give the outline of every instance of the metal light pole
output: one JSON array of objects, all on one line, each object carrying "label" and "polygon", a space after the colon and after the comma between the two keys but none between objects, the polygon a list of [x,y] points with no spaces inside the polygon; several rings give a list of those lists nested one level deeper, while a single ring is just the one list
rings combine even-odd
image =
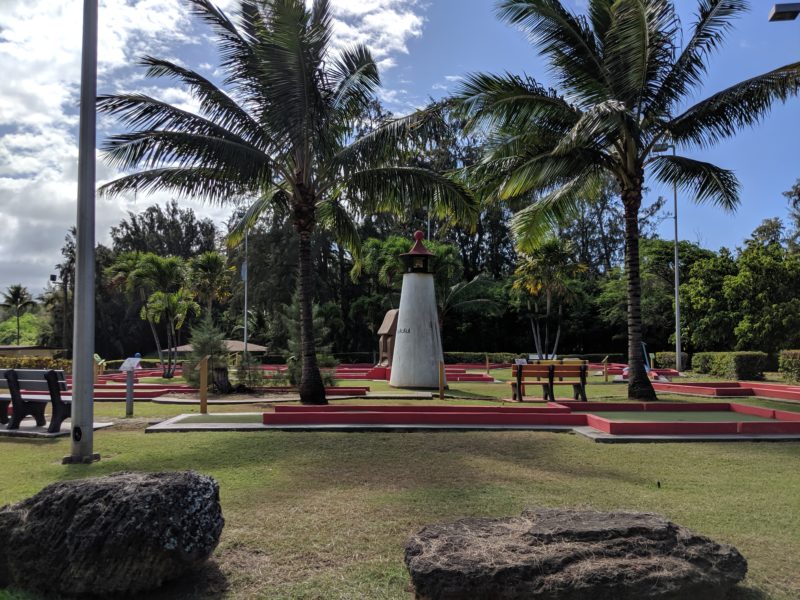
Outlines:
[{"label": "metal light pole", "polygon": [[[682,362],[681,347],[680,303],[679,294],[680,279],[679,264],[679,247],[678,224],[678,203],[677,184],[673,184],[674,199],[674,265],[674,291],[675,313],[675,352],[676,370],[680,372],[683,368]],[[676,148],[674,144],[659,144],[654,147],[654,151],[659,152],[664,152],[670,149],[672,150],[673,157],[676,156]]]},{"label": "metal light pole", "polygon": [[100,459],[99,455],[93,452],[94,337],[95,313],[95,255],[95,182],[96,96],[98,5],[97,0],[84,0],[79,135],[77,223],[75,291],[74,305],[72,412],[71,423],[71,454],[63,459],[64,463],[85,463]]},{"label": "metal light pole", "polygon": [[244,261],[242,269],[242,277],[244,284],[244,318],[243,341],[244,347],[243,358],[247,360],[248,325],[248,240],[249,228],[245,228],[244,255]]}]

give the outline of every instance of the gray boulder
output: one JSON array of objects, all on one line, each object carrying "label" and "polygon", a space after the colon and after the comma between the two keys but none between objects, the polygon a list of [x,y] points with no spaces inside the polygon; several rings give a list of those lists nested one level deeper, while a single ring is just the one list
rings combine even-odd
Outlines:
[{"label": "gray boulder", "polygon": [[116,595],[154,589],[167,580],[176,578],[197,567],[210,556],[217,545],[224,523],[220,506],[218,483],[210,477],[190,471],[154,473],[121,473],[103,477],[60,482],[48,486],[34,496],[19,503],[0,508],[0,587],[12,586],[24,589],[71,596]]},{"label": "gray boulder", "polygon": [[732,587],[746,576],[747,562],[734,547],[716,543],[660,516],[648,513],[604,512],[574,510],[528,509],[520,517],[500,518],[473,518],[425,527],[408,541],[405,550],[405,560],[419,600],[509,600],[524,599],[551,600],[685,600],[691,598],[714,600],[723,599]]}]

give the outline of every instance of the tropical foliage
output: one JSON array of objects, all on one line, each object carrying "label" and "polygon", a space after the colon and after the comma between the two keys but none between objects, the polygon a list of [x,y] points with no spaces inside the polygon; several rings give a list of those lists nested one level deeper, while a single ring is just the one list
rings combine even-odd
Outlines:
[{"label": "tropical foliage", "polygon": [[668,143],[680,151],[714,145],[734,135],[741,128],[758,123],[775,103],[786,99],[800,91],[800,63],[789,64],[748,79],[692,104],[703,83],[711,55],[720,48],[735,19],[748,7],[744,0],[700,0],[694,26],[684,32],[673,3],[667,0],[589,0],[587,17],[575,15],[560,0],[501,0],[497,12],[503,20],[523,30],[548,62],[557,89],[548,89],[529,76],[474,74],[466,78],[455,100],[474,128],[487,127],[491,132],[483,159],[471,172],[485,189],[501,199],[533,198],[528,207],[516,214],[513,226],[519,237],[535,240],[558,223],[569,220],[581,202],[597,194],[605,177],[613,177],[624,208],[628,346],[630,367],[629,398],[654,399],[655,394],[646,375],[639,347],[642,340],[641,291],[638,225],[646,174],[664,183],[677,186],[699,202],[709,202],[729,211],[739,205],[738,182],[733,172],[701,160],[658,152]]},{"label": "tropical foliage", "polygon": [[461,184],[425,168],[404,164],[404,140],[437,120],[437,114],[425,112],[392,122],[361,138],[353,139],[354,129],[380,85],[377,66],[368,49],[360,44],[334,53],[331,47],[331,14],[328,0],[316,0],[309,9],[302,0],[241,1],[238,19],[231,19],[207,0],[190,0],[193,13],[212,27],[222,59],[224,90],[201,75],[171,61],[146,56],[142,61],[149,76],[173,79],[190,90],[200,103],[199,116],[143,94],[125,94],[101,97],[97,103],[100,111],[117,117],[132,132],[111,136],[104,145],[109,164],[133,172],[101,188],[106,194],[162,190],[215,203],[230,203],[243,197],[252,203],[233,236],[234,242],[261,215],[277,205],[287,208],[299,241],[299,274],[297,285],[301,315],[303,373],[299,388],[303,403],[325,403],[325,393],[316,359],[311,306],[314,293],[311,251],[312,236],[318,224],[335,232],[342,245],[355,250],[359,241],[348,210],[355,207],[362,215],[390,210],[401,211],[430,201],[436,214],[462,221],[474,220],[476,209],[468,191]]},{"label": "tropical foliage", "polygon": [[16,333],[15,344],[20,345],[21,341],[20,324],[20,320],[23,314],[35,306],[35,302],[26,288],[20,284],[13,284],[6,291],[2,292],[2,302],[0,306],[10,312],[13,316],[16,323]]}]

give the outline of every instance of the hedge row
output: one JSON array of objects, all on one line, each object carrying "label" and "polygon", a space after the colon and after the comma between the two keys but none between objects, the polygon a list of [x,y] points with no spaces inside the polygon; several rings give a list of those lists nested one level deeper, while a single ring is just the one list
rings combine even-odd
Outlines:
[{"label": "hedge row", "polygon": [[601,363],[607,357],[609,363],[627,363],[627,357],[625,354],[617,353],[589,353],[587,354],[570,354],[561,356],[560,358],[571,358],[585,360],[591,363]]},{"label": "hedge row", "polygon": [[800,382],[800,350],[784,350],[780,352],[779,359],[779,370],[787,381]]},{"label": "hedge row", "polygon": [[[670,369],[676,369],[676,356],[675,352],[656,352],[655,355],[654,368]],[[685,370],[690,368],[690,357],[688,353],[682,351],[681,355],[682,369]]]},{"label": "hedge row", "polygon": [[740,380],[754,380],[763,379],[768,357],[766,353],[760,352],[700,352],[693,355],[692,360],[694,370],[699,373],[705,373],[725,378]]},{"label": "hedge row", "polygon": [[486,360],[487,355],[491,363],[497,363],[506,364],[513,363],[516,358],[528,357],[526,355],[517,353],[479,352],[444,352],[443,357],[446,364],[466,363],[477,364],[484,364]]},{"label": "hedge row", "polygon": [[8,369],[12,368],[19,369],[49,369],[64,370],[71,373],[71,361],[66,359],[32,356],[4,356],[0,358],[0,369]]}]

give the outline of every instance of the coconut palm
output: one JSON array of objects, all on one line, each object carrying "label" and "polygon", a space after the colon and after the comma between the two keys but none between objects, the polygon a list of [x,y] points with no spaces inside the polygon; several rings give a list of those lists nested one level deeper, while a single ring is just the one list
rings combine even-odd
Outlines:
[{"label": "coconut palm", "polygon": [[[113,264],[106,268],[105,274],[113,287],[122,287],[130,298],[137,298],[143,307],[146,303],[148,292],[142,279],[134,274],[139,266],[142,255],[138,252],[121,252],[116,258]],[[162,368],[165,363],[161,343],[153,320],[147,316],[146,320],[151,331]]]},{"label": "coconut palm", "polygon": [[534,201],[514,217],[513,229],[518,236],[536,238],[556,221],[568,219],[576,204],[591,196],[604,174],[615,178],[624,208],[628,310],[629,398],[655,400],[655,393],[645,373],[641,348],[641,328],[638,213],[640,209],[646,172],[657,180],[689,191],[698,202],[709,202],[731,212],[739,205],[738,182],[733,172],[702,160],[658,153],[659,146],[672,143],[678,151],[709,147],[760,121],[776,101],[784,101],[800,90],[800,63],[789,64],[731,86],[691,105],[703,83],[711,54],[719,48],[735,17],[747,10],[746,0],[699,0],[696,21],[686,35],[670,0],[588,0],[588,16],[573,15],[560,0],[503,0],[497,5],[500,18],[524,31],[548,61],[557,90],[547,89],[528,76],[479,74],[469,76],[458,91],[457,102],[474,127],[485,126],[491,131],[488,149],[475,173],[499,198],[533,197]]},{"label": "coconut palm", "polygon": [[189,281],[198,298],[206,303],[207,316],[210,317],[214,301],[225,300],[230,294],[231,274],[236,269],[226,266],[226,258],[217,251],[208,251],[197,256],[190,261]]},{"label": "coconut palm", "polygon": [[132,191],[167,191],[179,196],[194,196],[217,204],[249,199],[252,203],[237,231],[239,235],[273,204],[288,207],[299,239],[299,291],[303,368],[299,391],[303,403],[325,403],[325,392],[316,359],[312,315],[312,285],[311,236],[318,224],[336,231],[339,239],[353,249],[359,242],[351,217],[354,213],[367,214],[426,205],[431,198],[437,212],[463,221],[475,218],[475,206],[466,188],[446,177],[422,168],[403,166],[399,158],[409,154],[400,141],[439,122],[437,111],[424,111],[386,124],[370,134],[354,139],[353,130],[379,85],[378,69],[368,49],[360,44],[334,53],[331,44],[331,14],[328,0],[315,0],[309,8],[303,0],[242,0],[238,19],[232,20],[207,0],[187,0],[194,13],[213,28],[222,60],[224,90],[197,73],[170,61],[147,57],[142,60],[150,75],[174,80],[190,90],[200,107],[197,115],[145,95],[130,93],[99,98],[99,111],[116,116],[133,132],[110,137],[104,146],[109,164],[127,170],[142,169],[103,186],[102,193],[115,194]]},{"label": "coconut palm", "polygon": [[3,301],[0,306],[7,309],[12,310],[16,319],[16,345],[19,345],[21,337],[20,330],[20,318],[28,309],[34,307],[35,303],[27,288],[19,284],[15,284],[8,287],[6,291],[2,293],[3,297]]},{"label": "coconut palm", "polygon": [[167,348],[167,362],[163,377],[168,378],[173,377],[176,363],[177,351],[177,331],[181,329],[190,312],[196,316],[200,311],[199,305],[194,299],[193,293],[186,288],[182,287],[175,291],[157,291],[150,295],[146,303],[141,310],[141,319],[148,319],[158,324],[164,321],[166,330]]},{"label": "coconut palm", "polygon": [[[556,238],[549,238],[539,243],[516,248],[519,259],[512,278],[512,290],[527,307],[535,347],[539,358],[544,360],[548,353],[554,356],[557,354],[561,330],[564,301],[574,296],[569,284],[578,273],[586,270],[585,266],[573,261],[574,251],[569,242]],[[557,327],[552,349],[550,347],[550,326],[554,304],[557,316]],[[544,337],[542,337],[541,326],[542,318],[544,322]]]}]

